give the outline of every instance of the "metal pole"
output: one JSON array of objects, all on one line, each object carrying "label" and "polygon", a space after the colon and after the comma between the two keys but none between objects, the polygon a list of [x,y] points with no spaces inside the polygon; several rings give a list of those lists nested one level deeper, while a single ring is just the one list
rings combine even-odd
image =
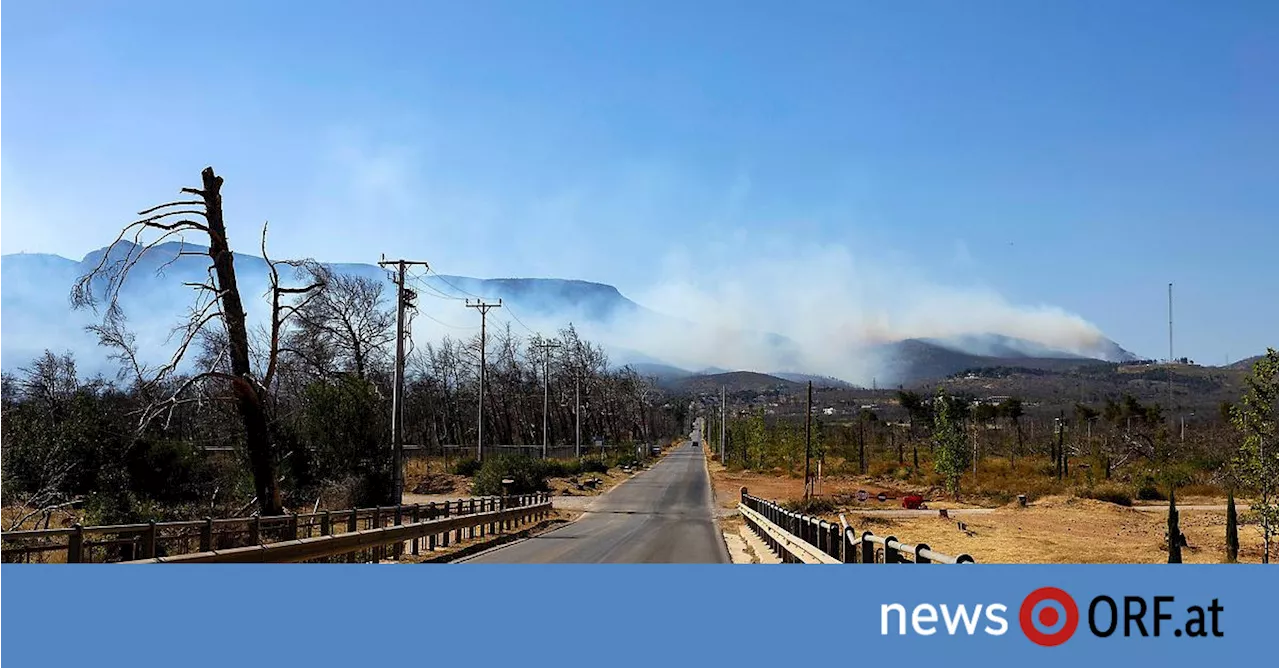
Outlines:
[{"label": "metal pole", "polygon": [[722,384],[721,399],[720,441],[720,461],[722,466],[725,466],[726,430],[726,388]]},{"label": "metal pole", "polygon": [[486,370],[486,330],[487,312],[492,308],[501,308],[502,304],[501,298],[496,304],[485,303],[482,299],[473,304],[469,298],[465,305],[471,308],[475,308],[481,313],[482,319],[480,341],[480,363],[478,405],[477,443],[477,460],[483,461],[483,438],[484,390]]},{"label": "metal pole", "polygon": [[396,346],[396,357],[394,377],[392,422],[393,426],[393,473],[394,501],[397,505],[402,503],[404,482],[402,461],[403,451],[403,429],[402,425],[404,370],[404,342],[405,296],[404,278],[405,274],[405,262],[401,259],[397,264],[397,277],[396,281],[397,295]]},{"label": "metal pole", "polygon": [[580,409],[580,376],[575,375],[575,456],[580,459],[582,457],[581,448],[581,432]]},{"label": "metal pole", "polygon": [[400,259],[388,262],[384,255],[378,264],[384,268],[392,267],[395,271],[394,281],[397,292],[396,349],[393,384],[392,427],[393,473],[393,487],[394,501],[398,505],[402,502],[404,482],[403,469],[403,415],[404,393],[404,339],[406,332],[405,308],[414,306],[411,302],[414,294],[405,287],[405,274],[408,267],[418,265],[430,269],[427,262]]},{"label": "metal pole", "polygon": [[547,459],[548,441],[548,424],[549,402],[549,351],[544,351],[544,394],[543,427],[543,439],[542,458]]},{"label": "metal pole", "polygon": [[811,426],[812,404],[812,381],[808,381],[807,392],[805,431],[805,499],[810,498],[812,482],[810,470],[811,454]]}]

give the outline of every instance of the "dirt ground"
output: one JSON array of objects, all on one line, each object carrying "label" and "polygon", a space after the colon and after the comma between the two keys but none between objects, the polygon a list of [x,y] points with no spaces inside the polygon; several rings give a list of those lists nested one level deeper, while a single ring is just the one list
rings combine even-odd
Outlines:
[{"label": "dirt ground", "polygon": [[[895,517],[858,513],[862,510],[901,509],[900,497],[906,493],[924,493],[931,509],[980,507],[969,504],[952,502],[933,492],[851,478],[825,480],[819,494],[839,499],[839,509],[825,517],[836,522],[841,512],[858,531],[869,530],[878,535],[892,535],[907,543],[926,543],[939,552],[951,555],[968,554],[981,563],[1167,563],[1165,540],[1167,516],[1164,512],[1147,512],[1100,501],[1064,496],[1048,496],[1021,508],[1014,503],[994,508],[990,513],[948,519],[937,516]],[[782,501],[803,497],[803,478],[728,470],[715,461],[708,461],[717,502],[723,514],[732,514],[744,485],[753,496]],[[1224,510],[1180,510],[1180,528],[1189,542],[1182,555],[1185,563],[1224,563],[1226,518]],[[1243,525],[1239,527],[1240,563],[1260,563],[1263,543],[1257,526]],[[1177,499],[1180,506],[1223,505],[1226,499],[1209,496],[1190,496]],[[869,500],[859,505],[851,496],[861,489],[868,492]],[[890,499],[878,503],[874,496],[883,490]],[[964,522],[965,530],[958,528],[957,521]],[[1271,559],[1278,558],[1274,544]]]},{"label": "dirt ground", "polygon": [[[981,563],[1167,563],[1165,540],[1167,517],[1164,513],[1145,512],[1095,500],[1053,496],[1023,508],[1005,507],[988,514],[952,519],[929,517],[893,518],[847,512],[845,517],[858,531],[869,530],[879,535],[893,535],[907,543],[923,542],[946,555],[968,554]],[[1182,553],[1184,563],[1224,563],[1226,512],[1202,510],[1180,511],[1180,528],[1189,543]],[[1261,535],[1255,526],[1240,526],[1240,562],[1255,563],[1261,561]],[[963,522],[965,531],[959,528],[958,522]]]}]

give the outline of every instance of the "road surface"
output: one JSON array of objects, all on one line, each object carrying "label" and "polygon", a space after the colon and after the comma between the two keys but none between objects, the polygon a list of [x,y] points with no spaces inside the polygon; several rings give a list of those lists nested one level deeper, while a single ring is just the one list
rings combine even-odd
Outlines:
[{"label": "road surface", "polygon": [[464,560],[468,563],[729,563],[729,557],[713,513],[711,490],[703,451],[685,442],[657,462],[651,469],[643,471],[595,501],[581,518],[561,528]]}]

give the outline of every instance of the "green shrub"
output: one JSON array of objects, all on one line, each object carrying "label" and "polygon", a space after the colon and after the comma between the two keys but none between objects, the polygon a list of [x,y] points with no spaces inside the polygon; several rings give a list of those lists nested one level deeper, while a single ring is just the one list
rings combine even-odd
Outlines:
[{"label": "green shrub", "polygon": [[581,469],[582,473],[607,473],[609,467],[604,461],[598,458],[585,458],[581,460]]},{"label": "green shrub", "polygon": [[783,507],[791,511],[807,515],[818,515],[837,511],[837,505],[831,498],[817,497],[813,497],[806,500],[795,500],[784,502]]},{"label": "green shrub", "polygon": [[1164,501],[1168,498],[1160,488],[1153,476],[1146,476],[1138,482],[1135,495],[1137,499],[1147,501]]},{"label": "green shrub", "polygon": [[1108,483],[1092,487],[1079,493],[1081,497],[1112,503],[1123,506],[1131,506],[1133,501],[1128,489],[1120,485],[1112,484]]},{"label": "green shrub", "polygon": [[459,461],[453,467],[453,474],[469,477],[475,476],[481,467],[481,462],[473,458],[468,458]]},{"label": "green shrub", "polygon": [[543,460],[521,455],[498,455],[486,459],[472,480],[472,493],[479,495],[500,495],[504,493],[503,479],[510,478],[513,482],[504,490],[510,494],[523,494],[548,490],[546,467]]}]

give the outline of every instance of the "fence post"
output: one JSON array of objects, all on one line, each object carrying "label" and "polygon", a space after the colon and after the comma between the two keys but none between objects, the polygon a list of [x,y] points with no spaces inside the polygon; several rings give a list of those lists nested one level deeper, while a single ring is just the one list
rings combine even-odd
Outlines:
[{"label": "fence post", "polygon": [[[468,501],[468,514],[474,516],[476,513],[476,503],[474,499]],[[476,538],[476,525],[473,523],[468,526],[468,537],[472,539]]]},{"label": "fence post", "polygon": [[[449,531],[445,530],[441,535],[441,547],[448,547],[449,543]],[[450,502],[445,500],[443,508],[443,517],[447,519],[450,515]]]},{"label": "fence post", "polygon": [[[421,504],[415,503],[411,512],[411,522],[416,525],[421,522]],[[412,542],[412,554],[415,556],[419,555],[420,551],[420,537],[415,535]]]},{"label": "fence post", "polygon": [[[359,512],[357,508],[351,508],[347,524],[349,534],[358,531],[358,516]],[[356,552],[353,551],[347,554],[347,563],[353,563],[356,561]]]},{"label": "fence post", "polygon": [[[428,506],[428,521],[432,521],[436,519],[437,514],[437,510],[435,502],[430,502]],[[428,550],[433,552],[436,548],[436,544],[437,538],[435,532],[428,535]]]},{"label": "fence post", "polygon": [[155,520],[150,520],[148,528],[144,534],[143,545],[144,554],[143,557],[148,559],[156,557],[157,528]]},{"label": "fence post", "polygon": [[[376,506],[370,520],[369,528],[372,530],[381,529],[383,524],[382,507]],[[371,549],[371,558],[376,563],[382,561],[385,554],[383,546],[379,545]]]},{"label": "fence post", "polygon": [[75,523],[72,528],[74,532],[68,537],[68,544],[67,563],[82,563],[83,559],[83,555],[84,527],[79,523]]},{"label": "fence post", "polygon": [[914,563],[920,564],[922,563],[926,564],[931,563],[931,560],[924,556],[923,556],[922,552],[930,550],[928,544],[920,543],[915,546],[914,555]]},{"label": "fence post", "polygon": [[332,523],[331,512],[326,509],[321,516],[321,536],[327,536],[332,534]]},{"label": "fence post", "polygon": [[884,544],[884,563],[888,564],[893,563],[900,563],[902,560],[896,547],[891,547],[890,543],[896,543],[897,541],[896,537],[892,536],[886,536]]},{"label": "fence post", "polygon": [[841,559],[843,563],[856,563],[858,559],[858,550],[855,537],[855,533],[852,526],[844,529],[841,536],[842,552]]},{"label": "fence post", "polygon": [[869,539],[873,534],[869,531],[864,531],[859,539],[861,550],[861,563],[866,564],[875,564],[875,555],[874,544]]},{"label": "fence post", "polygon": [[834,524],[830,524],[828,528],[828,534],[827,538],[828,546],[828,555],[838,559],[843,559],[843,533],[838,525]]},{"label": "fence post", "polygon": [[249,543],[252,545],[260,545],[261,529],[261,518],[259,515],[255,515],[250,522],[249,533]]},{"label": "fence post", "polygon": [[290,540],[298,540],[298,515],[295,511],[290,514],[289,524],[290,536]]},{"label": "fence post", "polygon": [[206,517],[203,526],[201,527],[199,551],[204,552],[212,551],[212,537],[213,521],[211,517]]},{"label": "fence post", "polygon": [[[397,504],[394,515],[394,526],[401,526],[403,519],[403,507],[401,504]],[[403,554],[404,546],[404,541],[396,541],[394,551],[394,558],[398,561]]]}]

